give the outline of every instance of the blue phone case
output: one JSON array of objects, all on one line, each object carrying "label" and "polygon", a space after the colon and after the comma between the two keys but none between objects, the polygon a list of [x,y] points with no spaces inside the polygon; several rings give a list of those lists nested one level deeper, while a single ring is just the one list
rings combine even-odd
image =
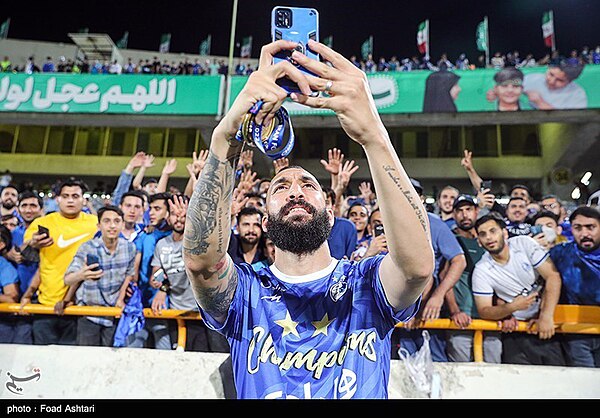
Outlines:
[{"label": "blue phone case", "polygon": [[[273,41],[283,39],[293,41],[299,44],[297,50],[312,59],[319,60],[319,55],[308,48],[308,41],[311,39],[319,42],[318,11],[312,8],[284,7],[278,6],[272,10],[271,17],[271,33]],[[286,77],[278,79],[277,84],[284,88],[289,93],[296,92],[300,92],[297,84]],[[283,60],[287,60],[295,64],[291,58],[291,51],[281,51],[275,55],[273,60],[275,64]],[[282,11],[290,16],[289,20],[284,21],[278,11]],[[308,74],[317,76],[300,65],[296,65],[300,70]]]}]

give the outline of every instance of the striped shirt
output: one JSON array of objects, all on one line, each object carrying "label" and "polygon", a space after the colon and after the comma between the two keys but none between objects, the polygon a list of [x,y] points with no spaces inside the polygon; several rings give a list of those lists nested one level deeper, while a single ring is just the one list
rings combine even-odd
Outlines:
[{"label": "striped shirt", "polygon": [[[76,292],[76,304],[88,306],[115,306],[120,289],[127,277],[134,275],[134,265],[136,253],[136,248],[134,244],[122,238],[118,239],[117,247],[114,253],[110,253],[101,238],[95,238],[81,245],[66,272],[67,274],[79,271],[86,263],[87,254],[92,254],[98,257],[100,266],[104,275],[98,280],[83,280]],[[113,317],[87,317],[90,321],[103,326],[113,326]]]}]

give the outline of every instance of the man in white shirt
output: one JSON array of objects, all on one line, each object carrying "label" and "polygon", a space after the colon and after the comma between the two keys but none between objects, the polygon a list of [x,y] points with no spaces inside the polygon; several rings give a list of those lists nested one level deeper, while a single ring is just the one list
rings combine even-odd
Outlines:
[{"label": "man in white shirt", "polygon": [[[477,220],[475,227],[479,244],[487,251],[476,265],[473,275],[473,290],[476,306],[482,319],[503,321],[503,331],[509,332],[503,335],[502,363],[549,365],[565,366],[565,361],[561,346],[557,338],[553,338],[555,332],[553,316],[560,294],[561,278],[547,252],[530,236],[517,236],[509,239],[505,223],[499,215],[493,212]],[[517,329],[519,320],[529,322],[528,333],[512,332]]]}]

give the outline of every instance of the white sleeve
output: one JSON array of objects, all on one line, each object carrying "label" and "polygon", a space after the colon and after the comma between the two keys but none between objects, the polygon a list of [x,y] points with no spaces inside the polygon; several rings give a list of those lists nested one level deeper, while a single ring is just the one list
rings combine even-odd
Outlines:
[{"label": "white sleeve", "polygon": [[540,245],[532,238],[528,236],[520,236],[514,238],[519,238],[519,244],[525,251],[529,260],[534,268],[536,268],[548,257],[549,253]]},{"label": "white sleeve", "polygon": [[472,279],[472,289],[474,296],[493,296],[494,292],[489,275],[485,273],[488,271],[486,270],[481,261],[476,264],[473,274]]}]

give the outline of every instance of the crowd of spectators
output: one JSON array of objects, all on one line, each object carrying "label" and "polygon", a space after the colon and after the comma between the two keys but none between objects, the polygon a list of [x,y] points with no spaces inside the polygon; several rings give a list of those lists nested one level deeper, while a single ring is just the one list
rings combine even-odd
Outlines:
[{"label": "crowd of spectators", "polygon": [[[441,69],[454,70],[473,70],[479,68],[493,68],[499,70],[506,67],[522,68],[549,65],[559,65],[563,63],[573,66],[591,64],[600,65],[600,45],[591,51],[586,45],[579,51],[574,49],[566,57],[557,50],[538,59],[529,53],[523,57],[517,50],[505,53],[496,52],[487,63],[484,55],[479,55],[475,61],[469,60],[465,53],[461,53],[454,62],[444,52],[436,62],[427,56],[420,57],[416,55],[399,60],[395,55],[388,59],[382,57],[376,62],[370,54],[365,61],[354,56],[349,59],[359,68],[368,73],[398,71],[403,72],[421,70],[436,71]],[[50,56],[41,64],[36,63],[34,56],[30,56],[26,63],[21,65],[12,62],[6,55],[0,63],[0,72],[21,72],[29,74],[37,72],[50,73],[129,74],[209,75],[228,74],[228,66],[224,59],[206,59],[203,63],[198,58],[192,62],[187,59],[180,61],[161,60],[156,56],[152,59],[139,60],[136,64],[130,57],[125,63],[103,61],[75,60],[61,56],[56,60]],[[249,75],[256,69],[248,62],[238,61],[234,69],[235,75]]]},{"label": "crowd of spectators", "polygon": [[[72,177],[57,184],[51,197],[44,200],[37,192],[16,188],[7,172],[0,180],[0,283],[0,302],[34,303],[53,307],[56,315],[3,314],[0,318],[0,343],[43,344],[67,344],[142,347],[170,350],[174,348],[178,329],[171,320],[143,318],[141,308],[149,308],[158,315],[163,309],[198,310],[186,273],[182,255],[182,245],[188,202],[209,154],[202,149],[186,167],[190,176],[183,192],[169,183],[178,161],[167,160],[158,179],[145,177],[146,170],[154,165],[154,157],[139,151],[122,171],[113,190],[94,205],[87,202],[87,185]],[[463,329],[475,318],[502,321],[502,331],[484,333],[484,361],[492,363],[567,365],[600,367],[599,336],[554,334],[553,312],[557,304],[600,305],[600,214],[597,204],[582,205],[571,211],[553,194],[535,200],[529,187],[515,183],[506,205],[500,204],[490,185],[475,170],[472,154],[466,150],[461,163],[473,187],[462,191],[449,184],[439,192],[435,205],[428,205],[432,244],[436,258],[436,269],[423,296],[419,315],[392,334],[392,357],[397,357],[399,349],[415,352],[422,345],[421,327],[431,320],[446,316]],[[334,147],[321,162],[332,182],[323,185],[324,198],[336,217],[328,241],[333,258],[357,260],[387,252],[386,236],[376,192],[368,180],[360,182],[357,193],[351,193],[350,182],[358,167]],[[240,155],[231,213],[233,226],[228,252],[235,263],[248,263],[257,271],[274,263],[274,245],[261,227],[271,177],[260,178],[253,170],[253,151],[247,150]],[[472,332],[430,330],[433,361],[472,361]],[[228,352],[228,341],[199,321],[188,321],[187,351]],[[65,307],[73,304],[89,306],[114,306],[124,308],[122,318],[89,316],[77,318],[63,315]],[[512,333],[520,320],[530,322],[530,333]],[[291,163],[286,157],[273,162],[274,174]],[[426,192],[418,179],[410,179],[424,201]]]},{"label": "crowd of spectators", "polygon": [[568,56],[564,56],[557,50],[538,59],[534,58],[533,54],[529,53],[523,57],[517,50],[505,53],[496,52],[487,63],[485,55],[480,54],[475,61],[470,61],[466,54],[462,52],[453,62],[444,52],[437,61],[427,56],[420,57],[416,55],[399,60],[396,55],[388,59],[382,57],[376,62],[371,54],[365,60],[359,59],[354,55],[350,59],[357,67],[368,73],[401,71],[402,72],[421,70],[437,71],[441,69],[450,70],[472,70],[482,68],[493,68],[499,70],[506,67],[522,68],[549,65],[559,65],[563,62],[573,66],[589,64],[600,65],[600,44],[592,51],[585,45],[580,52],[573,49]]},{"label": "crowd of spectators", "polygon": [[[0,62],[0,72],[11,72],[31,74],[36,73],[115,74],[152,74],[175,75],[225,75],[229,72],[225,59],[207,59],[202,62],[199,58],[192,61],[186,58],[182,61],[175,61],[161,60],[156,55],[152,59],[141,59],[136,63],[130,58],[124,63],[96,60],[92,61],[67,58],[61,56],[56,60],[49,55],[42,64],[36,62],[35,56],[30,56],[24,64],[13,63],[7,55]],[[235,74],[240,75],[248,75],[255,69],[250,63],[239,61],[235,68]]]}]

